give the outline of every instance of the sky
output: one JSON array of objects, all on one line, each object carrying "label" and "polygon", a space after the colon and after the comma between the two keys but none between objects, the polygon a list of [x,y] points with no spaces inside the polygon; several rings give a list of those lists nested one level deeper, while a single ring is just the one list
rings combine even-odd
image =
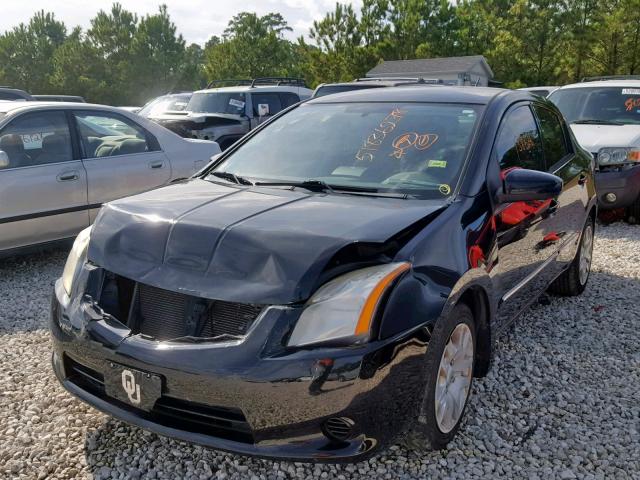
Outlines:
[{"label": "sky", "polygon": [[[326,12],[333,9],[336,0],[119,0],[125,9],[136,13],[140,16],[157,11],[160,4],[166,4],[171,18],[187,42],[203,44],[213,35],[220,35],[233,15],[243,11],[249,11],[262,15],[272,12],[280,12],[293,29],[287,36],[293,39],[301,35],[306,36],[313,21],[322,18]],[[0,0],[0,33],[9,30],[22,22],[26,23],[34,13],[42,9],[55,13],[57,19],[63,21],[69,30],[78,25],[86,29],[91,18],[100,10],[110,10],[113,0]],[[342,1],[359,6],[360,0]]]}]

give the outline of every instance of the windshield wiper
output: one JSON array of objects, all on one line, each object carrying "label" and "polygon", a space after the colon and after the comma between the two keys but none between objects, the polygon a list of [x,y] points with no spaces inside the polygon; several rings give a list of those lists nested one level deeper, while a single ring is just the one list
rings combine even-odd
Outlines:
[{"label": "windshield wiper", "polygon": [[223,179],[232,181],[238,184],[245,185],[255,185],[251,181],[245,178],[230,172],[218,171],[214,171],[209,174]]},{"label": "windshield wiper", "polygon": [[297,182],[293,181],[289,182],[284,181],[280,182],[257,182],[253,185],[260,186],[287,186],[303,188],[311,191],[320,192],[333,192],[334,188],[325,182],[320,180],[305,180],[307,181]]},{"label": "windshield wiper", "polygon": [[354,195],[370,196],[374,197],[403,198],[401,199],[413,198],[413,196],[405,193],[389,192],[380,192],[375,189],[353,186],[332,185],[320,180],[308,180],[301,182],[256,182],[254,186],[287,186],[304,188],[314,192],[344,193]]},{"label": "windshield wiper", "polygon": [[613,125],[624,125],[624,123],[616,121],[607,120],[589,119],[581,119],[583,120],[578,120],[570,123],[575,124],[592,124]]}]

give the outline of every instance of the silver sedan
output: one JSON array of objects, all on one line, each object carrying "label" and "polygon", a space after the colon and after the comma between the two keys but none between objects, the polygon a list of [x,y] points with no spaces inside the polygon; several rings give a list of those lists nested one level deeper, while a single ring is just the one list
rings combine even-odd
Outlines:
[{"label": "silver sedan", "polygon": [[206,165],[221,150],[216,142],[182,138],[170,131],[141,117],[114,107],[81,103],[0,102],[0,255],[6,255],[27,246],[47,244],[75,236],[78,232],[92,223],[102,204],[115,199],[153,189],[191,175]]}]

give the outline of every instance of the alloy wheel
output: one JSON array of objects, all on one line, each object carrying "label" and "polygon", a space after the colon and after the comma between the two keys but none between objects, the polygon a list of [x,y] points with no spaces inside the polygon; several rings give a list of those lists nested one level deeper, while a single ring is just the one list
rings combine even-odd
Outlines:
[{"label": "alloy wheel", "polygon": [[467,324],[459,323],[451,334],[441,357],[436,384],[435,395],[435,415],[438,428],[443,433],[448,433],[455,428],[461,416],[469,394],[472,377],[474,350],[472,331]]},{"label": "alloy wheel", "polygon": [[583,235],[580,252],[579,267],[579,280],[581,285],[585,285],[587,281],[590,271],[593,252],[593,226],[589,223],[585,228]]}]

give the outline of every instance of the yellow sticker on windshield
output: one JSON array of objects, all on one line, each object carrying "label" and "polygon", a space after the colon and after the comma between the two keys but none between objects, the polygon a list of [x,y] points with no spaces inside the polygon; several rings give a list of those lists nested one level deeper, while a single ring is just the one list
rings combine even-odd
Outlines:
[{"label": "yellow sticker on windshield", "polygon": [[441,160],[429,160],[427,166],[428,167],[442,168],[446,168],[447,164],[447,161]]},{"label": "yellow sticker on windshield", "polygon": [[440,185],[439,186],[439,190],[441,194],[445,195],[449,195],[451,191],[450,186],[446,184],[442,184]]}]

